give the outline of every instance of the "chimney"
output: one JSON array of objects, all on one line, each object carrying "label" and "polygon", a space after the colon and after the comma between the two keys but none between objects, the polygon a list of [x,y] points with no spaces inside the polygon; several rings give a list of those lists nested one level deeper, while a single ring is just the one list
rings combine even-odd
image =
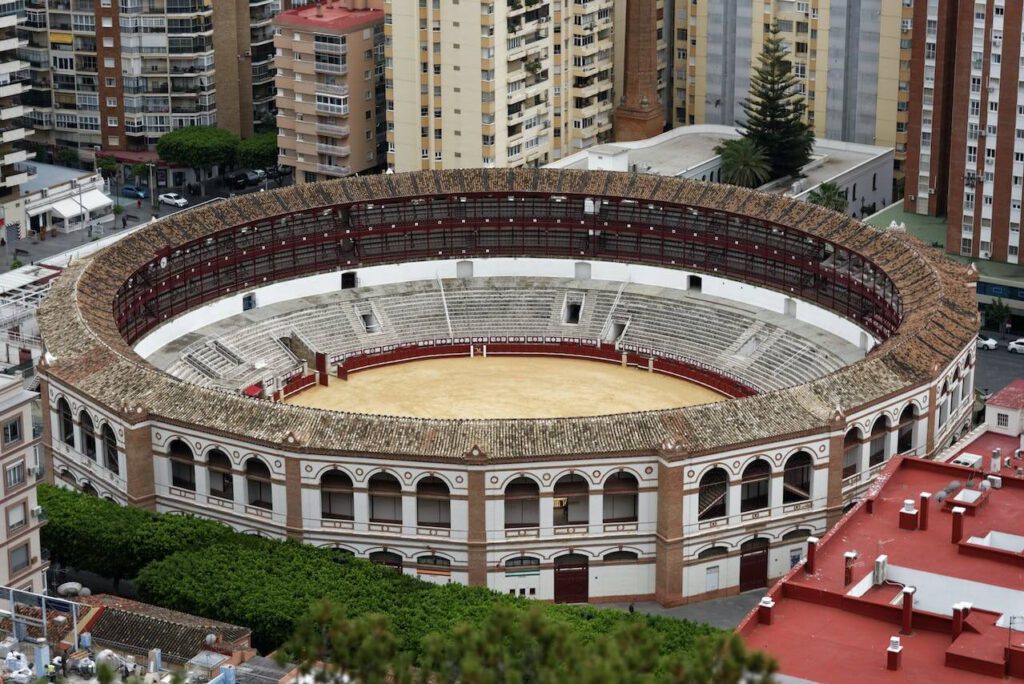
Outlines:
[{"label": "chimney", "polygon": [[962,539],[963,535],[964,517],[966,510],[964,507],[959,506],[952,508],[952,527],[951,542],[955,544],[959,543]]},{"label": "chimney", "polygon": [[815,563],[817,546],[819,542],[818,537],[807,537],[807,544],[808,544],[806,561],[804,567],[805,572],[812,575],[815,571]]},{"label": "chimney", "polygon": [[322,4],[321,0],[316,0],[316,16],[319,17],[323,17],[323,11]]},{"label": "chimney", "polygon": [[868,498],[865,503],[865,510],[867,514],[873,514],[874,498]]},{"label": "chimney", "polygon": [[990,463],[990,472],[996,474],[1000,473],[1001,467],[1001,450],[997,448],[992,450],[991,454]]},{"label": "chimney", "polygon": [[899,513],[899,525],[900,529],[908,530],[912,531],[918,529],[918,512],[915,507],[913,499],[905,499],[903,505]]},{"label": "chimney", "polygon": [[910,586],[906,586],[903,591],[902,602],[902,625],[901,634],[908,635],[912,634],[913,604],[913,598],[916,591],[915,587]]},{"label": "chimney", "polygon": [[853,575],[853,567],[859,554],[855,551],[849,551],[844,553],[844,586],[848,586],[852,583]]},{"label": "chimney", "polygon": [[657,10],[655,0],[632,0],[626,4],[625,39],[624,44],[631,46],[625,53],[623,96],[614,113],[614,139],[619,142],[647,139],[664,132],[664,112],[659,100],[657,89]]},{"label": "chimney", "polygon": [[901,659],[901,653],[903,649],[901,645],[900,638],[897,636],[891,636],[887,651],[887,669],[890,670],[895,671],[900,669]]},{"label": "chimney", "polygon": [[928,523],[929,513],[928,508],[930,501],[930,493],[926,492],[921,492],[919,498],[919,507],[918,530],[925,531],[928,529]]},{"label": "chimney", "polygon": [[771,625],[773,620],[773,610],[775,603],[770,596],[764,596],[761,600],[758,606],[758,623],[764,625]]}]

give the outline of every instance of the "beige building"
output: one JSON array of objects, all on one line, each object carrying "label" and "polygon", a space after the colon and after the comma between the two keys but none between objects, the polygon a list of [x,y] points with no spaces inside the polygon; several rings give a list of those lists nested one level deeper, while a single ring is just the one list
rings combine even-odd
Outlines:
[{"label": "beige building", "polygon": [[35,427],[32,417],[32,408],[39,395],[23,389],[21,379],[10,375],[0,375],[0,467],[4,473],[0,494],[0,508],[3,512],[0,540],[0,585],[37,592],[45,591],[45,572],[47,565],[41,558],[39,531],[46,516],[36,502],[36,484],[41,476],[42,456],[40,442],[43,426]]},{"label": "beige building", "polygon": [[387,164],[396,171],[441,168],[541,165],[594,144],[611,140],[615,57],[614,32],[616,0],[588,0],[569,3],[544,0],[496,0],[474,3],[438,0],[434,2],[393,2],[385,6],[385,71],[387,99]]},{"label": "beige building", "polygon": [[382,0],[337,1],[321,5],[312,5],[283,12],[275,18],[276,38],[277,92],[279,163],[295,168],[296,182],[301,183],[349,175],[378,167],[382,162],[377,148],[383,144],[383,92],[380,72],[383,61],[383,36],[384,16]]},{"label": "beige building", "polygon": [[761,51],[766,30],[777,21],[793,58],[793,67],[808,104],[807,118],[817,137],[895,147],[897,172],[906,154],[912,14],[911,0],[697,0],[676,3],[672,29],[672,125],[705,124],[733,125],[744,116],[739,103],[748,95],[751,73]]}]

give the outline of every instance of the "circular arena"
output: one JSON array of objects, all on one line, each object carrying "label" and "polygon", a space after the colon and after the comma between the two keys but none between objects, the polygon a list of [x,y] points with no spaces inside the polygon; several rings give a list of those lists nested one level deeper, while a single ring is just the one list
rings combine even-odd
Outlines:
[{"label": "circular arena", "polygon": [[435,582],[459,581],[526,596],[565,602],[655,599],[667,605],[764,586],[804,554],[807,537],[824,533],[896,453],[928,458],[955,440],[970,424],[977,315],[973,273],[905,234],[884,232],[806,203],[729,186],[638,174],[534,169],[445,171],[352,178],[239,197],[161,219],[65,271],[38,313],[46,353],[39,368],[49,479],[120,503],[215,518],[242,531],[335,547]]}]

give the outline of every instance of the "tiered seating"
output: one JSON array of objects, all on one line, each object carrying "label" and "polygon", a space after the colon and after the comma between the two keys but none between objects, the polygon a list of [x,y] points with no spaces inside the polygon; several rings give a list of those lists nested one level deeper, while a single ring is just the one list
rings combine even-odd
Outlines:
[{"label": "tiered seating", "polygon": [[[844,361],[818,341],[811,341],[796,333],[783,317],[703,295],[638,286],[621,287],[619,283],[585,282],[545,278],[479,278],[444,281],[444,299],[437,281],[423,281],[344,291],[266,308],[215,339],[203,338],[189,346],[168,369],[172,374],[199,384],[240,388],[260,377],[290,373],[302,364],[277,340],[296,335],[332,360],[369,349],[395,344],[469,337],[567,337],[595,340],[606,338],[611,322],[628,324],[618,342],[624,349],[652,349],[719,370],[761,390],[773,390],[811,380],[842,367]],[[578,324],[563,322],[563,308],[569,293],[575,301],[583,300]],[[361,316],[372,315],[378,326],[375,331],[367,331]],[[445,301],[452,327],[445,315]]]}]

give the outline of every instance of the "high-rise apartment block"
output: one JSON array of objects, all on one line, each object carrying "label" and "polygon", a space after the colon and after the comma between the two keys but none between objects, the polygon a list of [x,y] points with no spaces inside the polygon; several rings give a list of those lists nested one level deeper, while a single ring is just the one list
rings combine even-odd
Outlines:
[{"label": "high-rise apartment block", "polygon": [[384,23],[383,0],[335,0],[331,2],[281,12],[276,19],[277,108],[279,164],[294,167],[296,183],[309,182],[353,174],[381,166],[384,140],[384,100],[383,77]]},{"label": "high-rise apartment block", "polygon": [[1024,188],[1024,91],[1019,84],[1022,77],[1022,7],[1020,2],[993,0],[984,3],[964,0],[929,0],[914,4],[914,26],[921,39],[915,41],[911,87],[912,101],[905,209],[914,213],[947,216],[946,250],[950,253],[981,259],[1019,263],[1022,192]]},{"label": "high-rise apartment block", "polygon": [[273,15],[291,3],[286,0],[46,0],[26,0],[27,20],[21,25],[28,42],[18,53],[31,65],[31,91],[27,101],[34,109],[30,120],[40,134],[36,141],[47,145],[77,149],[84,160],[91,160],[97,150],[114,152],[151,150],[163,132],[190,125],[217,125],[245,137],[252,134],[255,121],[268,120],[273,102]]},{"label": "high-rise apartment block", "polygon": [[30,134],[22,125],[23,118],[31,110],[21,104],[22,95],[28,88],[27,82],[29,77],[28,64],[17,57],[17,51],[22,42],[18,35],[18,27],[24,20],[23,1],[0,1],[0,204],[5,206],[19,200],[19,186],[27,180],[31,172],[30,168],[22,163],[35,155],[22,149],[17,149],[16,144]]},{"label": "high-rise apartment block", "polygon": [[615,0],[576,0],[568,3],[545,0],[485,0],[477,3],[452,0],[410,0],[385,5],[388,166],[400,171],[437,168],[540,165],[585,147],[612,139],[612,121],[615,51],[614,41]]},{"label": "high-rise apartment block", "polygon": [[703,124],[734,125],[744,117],[740,104],[748,95],[750,80],[768,31],[777,24],[792,57],[793,70],[807,103],[807,118],[817,137],[895,147],[897,170],[905,156],[908,114],[911,38],[913,6],[924,4],[907,0],[694,0],[676,3],[672,24],[674,45],[673,60],[672,120],[674,125]]}]

